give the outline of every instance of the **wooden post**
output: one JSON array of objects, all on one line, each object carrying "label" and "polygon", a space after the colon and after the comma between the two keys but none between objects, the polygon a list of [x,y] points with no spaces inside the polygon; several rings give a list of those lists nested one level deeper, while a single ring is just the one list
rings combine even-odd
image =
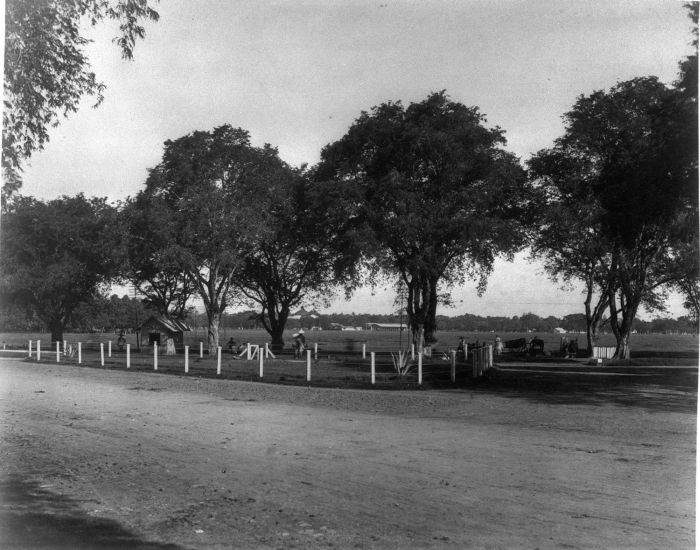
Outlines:
[{"label": "wooden post", "polygon": [[130,355],[130,344],[126,344],[126,368],[129,369],[130,369],[131,364]]},{"label": "wooden post", "polygon": [[362,358],[363,360],[366,359],[366,345],[367,344],[363,343],[362,348]]},{"label": "wooden post", "polygon": [[371,352],[370,354],[371,360],[371,384],[374,385],[375,383],[375,352]]},{"label": "wooden post", "polygon": [[246,356],[247,360],[251,360],[251,347],[250,343],[247,343],[247,347]]},{"label": "wooden post", "polygon": [[41,341],[39,340],[37,340],[36,347],[36,357],[37,361],[40,361],[41,357]]},{"label": "wooden post", "polygon": [[418,384],[421,385],[422,383],[422,375],[423,359],[423,355],[422,353],[418,355]]},{"label": "wooden post", "polygon": [[157,371],[158,369],[158,344],[154,340],[153,345],[153,352],[154,370]]},{"label": "wooden post", "polygon": [[217,375],[220,375],[221,373],[221,350],[222,350],[221,346],[218,346],[217,351]]},{"label": "wooden post", "polygon": [[32,356],[32,340],[29,340],[28,351],[28,357],[31,358]]},{"label": "wooden post", "polygon": [[185,373],[187,374],[189,371],[189,346],[185,346],[184,348],[185,364]]},{"label": "wooden post", "polygon": [[492,368],[493,366],[493,345],[489,345],[488,348],[488,368]]},{"label": "wooden post", "polygon": [[311,350],[307,350],[307,382],[311,380]]},{"label": "wooden post", "polygon": [[59,363],[60,361],[60,342],[57,341],[56,344],[56,362]]},{"label": "wooden post", "polygon": [[[261,348],[259,348],[259,376],[262,380],[263,376],[263,368],[264,356],[261,350]],[[266,353],[267,351],[267,342],[265,345]]]},{"label": "wooden post", "polygon": [[203,342],[200,341],[200,350],[199,354],[200,358],[203,358]]},{"label": "wooden post", "polygon": [[101,342],[100,345],[100,358],[101,366],[104,367],[104,362],[105,358],[104,353],[104,343]]},{"label": "wooden post", "polygon": [[82,362],[82,343],[80,342],[78,342],[78,364],[81,364]]},{"label": "wooden post", "polygon": [[451,382],[455,384],[456,378],[456,350],[451,350]]}]

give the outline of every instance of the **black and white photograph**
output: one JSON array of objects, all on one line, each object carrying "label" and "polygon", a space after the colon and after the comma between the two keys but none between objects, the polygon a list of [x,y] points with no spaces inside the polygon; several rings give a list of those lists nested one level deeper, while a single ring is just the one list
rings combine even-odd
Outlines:
[{"label": "black and white photograph", "polygon": [[0,197],[0,548],[23,550],[367,549],[696,549],[698,374],[700,363],[700,231],[698,165],[698,1],[658,0],[4,0],[2,186]]}]

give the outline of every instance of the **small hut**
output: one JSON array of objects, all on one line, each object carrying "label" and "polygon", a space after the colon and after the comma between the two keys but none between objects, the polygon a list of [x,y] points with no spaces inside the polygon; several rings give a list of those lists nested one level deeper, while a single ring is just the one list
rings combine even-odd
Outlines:
[{"label": "small hut", "polygon": [[165,345],[168,339],[171,338],[176,346],[183,344],[184,332],[191,330],[189,326],[182,321],[165,316],[150,316],[139,328],[139,337],[141,346],[152,346],[154,342],[160,345]]}]

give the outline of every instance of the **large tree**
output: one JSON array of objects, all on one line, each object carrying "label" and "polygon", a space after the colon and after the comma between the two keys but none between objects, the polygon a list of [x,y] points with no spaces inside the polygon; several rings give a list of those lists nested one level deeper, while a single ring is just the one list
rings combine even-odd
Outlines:
[{"label": "large tree", "polygon": [[488,128],[479,109],[451,101],[444,92],[430,94],[426,100],[405,107],[399,102],[389,102],[362,113],[343,138],[323,149],[317,175],[321,179],[333,179],[340,185],[357,185],[361,191],[362,212],[372,237],[367,250],[373,251],[372,260],[378,268],[401,279],[407,290],[407,312],[414,341],[419,348],[435,340],[436,325],[435,318],[441,284],[448,286],[471,277],[479,279],[479,289],[484,288],[495,258],[499,253],[511,253],[519,246],[521,237],[517,220],[524,173],[515,157],[502,148],[505,143],[504,132],[499,128]]},{"label": "large tree", "polygon": [[[619,83],[610,89],[579,97],[572,110],[565,114],[566,133],[556,141],[554,150],[540,153],[531,163],[540,181],[552,188],[552,182],[559,182],[558,193],[564,185],[572,190],[574,207],[588,213],[564,223],[570,227],[585,222],[577,245],[574,233],[561,241],[558,245],[588,246],[594,254],[570,258],[568,268],[596,255],[599,261],[592,268],[600,291],[607,297],[610,326],[617,339],[616,358],[628,358],[630,353],[629,339],[639,308],[655,309],[662,306],[666,289],[677,280],[678,271],[665,268],[678,262],[697,232],[697,103],[689,100],[683,91],[665,86],[652,76]],[[551,159],[559,157],[568,162],[568,173],[562,173],[558,164]]]},{"label": "large tree", "polygon": [[237,289],[262,308],[261,323],[272,339],[273,349],[281,349],[284,345],[283,332],[291,310],[304,303],[327,304],[329,297],[339,285],[349,286],[355,278],[360,252],[360,241],[357,236],[359,220],[357,194],[351,187],[341,187],[328,182],[313,182],[301,171],[283,167],[274,178],[269,178],[265,185],[260,185],[257,197],[258,212],[270,231],[257,242],[245,261],[244,268],[236,279]]},{"label": "large tree", "polygon": [[3,213],[2,254],[0,283],[3,300],[31,308],[50,330],[52,342],[63,340],[63,332],[77,306],[95,296],[114,276],[121,261],[119,240],[115,231],[115,210],[102,199],[88,199],[81,195],[74,197],[64,197],[46,202],[27,197],[15,197]]},{"label": "large tree", "polygon": [[587,342],[589,353],[593,352],[601,322],[608,305],[606,264],[610,261],[602,226],[603,218],[600,205],[593,190],[596,172],[593,159],[558,141],[553,149],[540,151],[528,161],[528,173],[532,190],[530,194],[530,209],[537,214],[529,217],[531,256],[543,261],[545,269],[551,279],[569,284],[575,280],[585,284],[584,297]]},{"label": "large tree", "polygon": [[120,227],[124,241],[126,254],[126,261],[122,268],[122,277],[131,283],[143,297],[144,304],[160,314],[182,319],[186,317],[188,301],[196,291],[193,277],[182,264],[177,231],[179,226],[178,218],[181,214],[175,211],[165,202],[148,193],[141,193],[137,197],[128,199],[119,213]]},{"label": "large tree", "polygon": [[45,145],[49,138],[49,128],[58,124],[61,116],[77,110],[83,96],[95,96],[97,106],[102,100],[105,86],[92,71],[85,47],[90,41],[85,35],[85,25],[95,25],[104,20],[117,20],[120,34],[114,39],[121,51],[122,57],[131,60],[136,40],[145,36],[144,20],[158,20],[158,14],[146,0],[7,0],[5,4],[5,41],[2,169],[4,180],[3,195],[8,196],[21,185],[20,173],[23,161]]},{"label": "large tree", "polygon": [[279,171],[281,162],[276,150],[266,145],[262,148],[252,147],[247,131],[225,124],[210,131],[196,131],[175,140],[166,142],[161,163],[151,170],[145,188],[137,199],[145,204],[158,204],[169,211],[166,215],[152,217],[152,223],[158,224],[165,220],[172,226],[160,235],[167,235],[167,239],[155,244],[168,251],[167,270],[174,271],[178,267],[192,282],[204,306],[208,321],[208,342],[210,353],[219,345],[219,327],[222,314],[231,303],[232,285],[242,269],[245,259],[268,231],[257,205],[258,189]]}]

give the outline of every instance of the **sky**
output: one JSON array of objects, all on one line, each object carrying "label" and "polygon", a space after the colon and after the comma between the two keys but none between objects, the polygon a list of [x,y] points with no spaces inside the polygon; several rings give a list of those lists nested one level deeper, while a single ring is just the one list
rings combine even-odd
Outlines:
[{"label": "sky", "polygon": [[[134,61],[123,61],[112,39],[117,30],[108,24],[89,30],[94,41],[87,50],[97,77],[107,85],[104,102],[97,109],[87,97],[80,110],[52,129],[46,150],[34,155],[24,172],[22,193],[46,199],[81,192],[118,201],[140,192],[149,168],[160,162],[164,141],[227,123],[248,130],[255,145],[269,143],[278,148],[281,158],[294,165],[317,163],[322,146],[341,138],[360,113],[386,101],[416,102],[443,88],[452,100],[480,108],[489,125],[505,129],[509,149],[524,162],[536,151],[549,147],[563,131],[562,116],[579,97],[637,76],[654,75],[669,84],[677,77],[678,62],[690,52],[691,24],[680,1],[465,0],[381,1],[241,1],[167,0],[156,5],[161,21],[146,24],[146,38],[137,44]],[[580,287],[565,291],[547,279],[539,262],[529,262],[525,251],[512,262],[497,261],[486,292],[480,298],[473,283],[452,290],[455,307],[438,311],[450,315],[513,316],[528,312],[559,316],[583,311]],[[325,311],[390,313],[396,309],[390,289],[361,289],[349,302],[339,295]],[[684,314],[679,296],[671,296],[669,315]]]}]

